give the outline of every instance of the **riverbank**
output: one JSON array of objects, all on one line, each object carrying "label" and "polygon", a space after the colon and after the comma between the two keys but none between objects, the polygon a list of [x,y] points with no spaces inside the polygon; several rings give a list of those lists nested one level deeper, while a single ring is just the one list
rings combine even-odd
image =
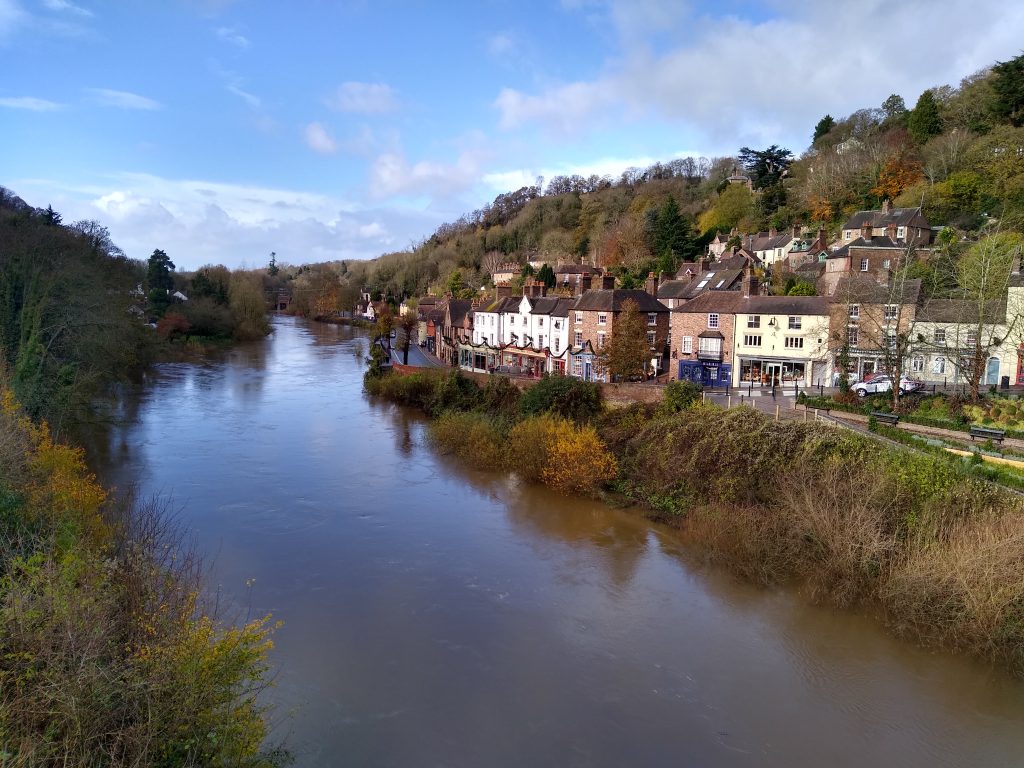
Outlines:
[{"label": "riverbank", "polygon": [[[896,634],[919,643],[956,649],[1024,671],[1024,586],[1018,577],[1024,558],[1024,512],[1020,498],[981,480],[956,464],[884,447],[868,437],[813,423],[777,423],[751,409],[724,410],[672,395],[663,406],[641,405],[604,410],[598,392],[566,378],[532,388],[525,394],[498,379],[481,387],[454,371],[366,379],[367,392],[423,410],[432,420],[433,443],[469,466],[515,471],[526,479],[554,484],[543,473],[551,455],[548,445],[579,444],[584,433],[587,447],[569,458],[576,463],[575,493],[617,492],[643,504],[652,516],[673,525],[709,559],[758,584],[801,583],[813,600],[840,607],[869,606],[882,609],[887,624]],[[589,471],[581,456],[605,457],[599,473]],[[543,413],[556,422],[545,427],[535,420]],[[561,475],[557,465],[547,475]]]}]

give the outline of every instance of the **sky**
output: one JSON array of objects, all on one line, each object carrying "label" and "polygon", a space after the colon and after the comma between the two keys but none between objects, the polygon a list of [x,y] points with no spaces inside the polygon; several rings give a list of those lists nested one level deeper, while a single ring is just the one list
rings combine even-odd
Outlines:
[{"label": "sky", "polygon": [[1001,0],[773,0],[758,3],[735,0],[596,0],[420,2],[301,0],[0,0],[0,183],[36,207],[54,206],[66,221],[97,219],[130,257],[144,259],[161,247],[182,271],[217,262],[233,268],[263,266],[274,251],[280,264],[368,258],[416,245],[437,227],[537,178],[576,173],[618,176],[624,168],[685,156],[730,156],[742,146],[780,145],[802,153],[815,124],[826,112],[838,118],[899,93],[910,107],[928,87],[950,83],[1022,51],[1024,3]]}]

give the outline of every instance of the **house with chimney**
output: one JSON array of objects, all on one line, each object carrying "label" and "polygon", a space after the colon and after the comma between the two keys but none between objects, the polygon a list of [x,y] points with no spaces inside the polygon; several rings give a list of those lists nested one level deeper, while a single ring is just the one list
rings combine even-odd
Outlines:
[{"label": "house with chimney", "polygon": [[932,230],[920,207],[912,208],[893,208],[891,202],[886,198],[880,210],[864,210],[856,212],[843,224],[840,237],[841,245],[845,246],[860,238],[868,240],[874,237],[886,237],[904,247],[911,245],[921,247],[928,246],[932,241]]},{"label": "house with chimney", "polygon": [[750,237],[747,246],[747,250],[751,251],[763,265],[770,266],[785,259],[791,250],[801,239],[799,226],[795,225],[789,230],[780,232],[773,228],[766,232],[762,232]]},{"label": "house with chimney", "polygon": [[446,302],[440,329],[435,334],[435,354],[445,363],[450,366],[455,367],[460,364],[460,347],[467,339],[471,338],[473,326],[472,319],[473,301],[468,299],[457,299],[451,298]]}]

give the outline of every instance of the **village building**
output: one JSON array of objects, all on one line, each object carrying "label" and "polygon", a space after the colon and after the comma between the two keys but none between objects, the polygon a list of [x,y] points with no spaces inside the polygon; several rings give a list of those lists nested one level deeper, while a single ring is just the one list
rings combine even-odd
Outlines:
[{"label": "village building", "polygon": [[859,238],[885,237],[892,232],[892,240],[904,246],[913,245],[920,247],[929,245],[932,241],[932,230],[920,207],[914,208],[893,208],[888,198],[880,210],[866,210],[858,211],[845,222],[841,230],[840,245],[846,245]]}]

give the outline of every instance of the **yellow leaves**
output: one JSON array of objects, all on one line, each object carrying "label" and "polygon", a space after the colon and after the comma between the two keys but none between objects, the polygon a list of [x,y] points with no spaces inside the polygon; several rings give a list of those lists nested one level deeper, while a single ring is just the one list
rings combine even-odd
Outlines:
[{"label": "yellow leaves", "polygon": [[890,157],[885,163],[879,175],[876,185],[870,192],[881,198],[894,199],[905,189],[923,178],[921,168],[919,163],[900,157]]},{"label": "yellow leaves", "polygon": [[556,439],[548,448],[549,459],[541,474],[543,481],[554,488],[566,493],[590,493],[603,483],[613,480],[617,473],[617,461],[604,445],[594,428],[589,426],[579,426],[566,423]]}]

